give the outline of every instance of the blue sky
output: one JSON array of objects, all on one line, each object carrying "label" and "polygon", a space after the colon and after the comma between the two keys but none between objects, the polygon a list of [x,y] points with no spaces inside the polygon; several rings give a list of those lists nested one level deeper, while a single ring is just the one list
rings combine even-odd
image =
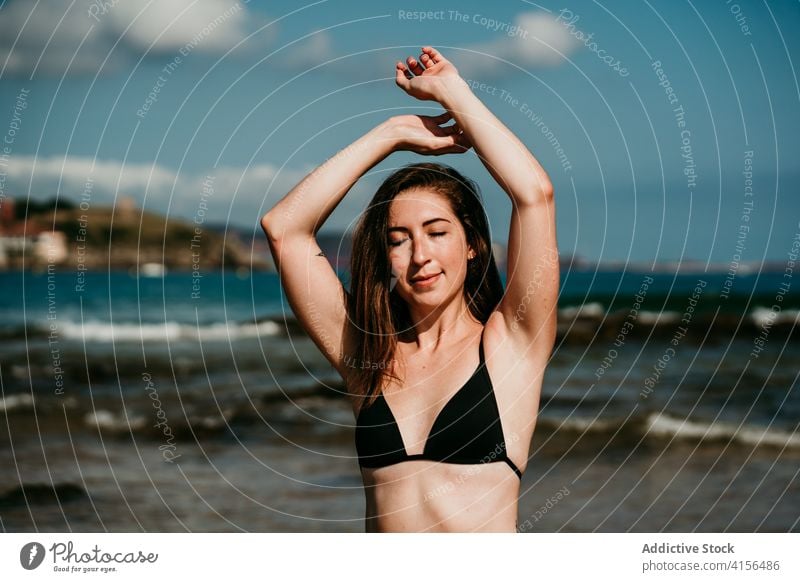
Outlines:
[{"label": "blue sky", "polygon": [[[393,85],[394,62],[430,43],[444,52],[467,79],[494,89],[475,92],[525,142],[549,172],[556,188],[560,252],[602,261],[696,261],[729,264],[745,225],[743,261],[783,260],[800,228],[799,167],[800,92],[795,66],[800,60],[800,3],[794,2],[514,2],[493,3],[319,2],[313,4],[224,0],[157,2],[6,1],[0,8],[0,131],[13,138],[1,167],[3,195],[42,199],[56,193],[78,201],[90,176],[92,204],[111,204],[117,195],[131,196],[147,209],[187,218],[196,216],[206,176],[215,177],[206,220],[257,229],[258,219],[306,173],[391,114],[437,112],[435,104],[411,100]],[[495,239],[506,239],[511,205],[474,154],[437,157],[480,183]],[[349,229],[386,173],[420,157],[395,153],[361,180],[326,223],[325,231]],[[745,196],[745,152],[752,152],[752,196]],[[416,11],[432,12],[424,22],[412,14]],[[751,202],[753,211],[743,220],[744,204]],[[684,108],[681,127],[675,107]]]}]

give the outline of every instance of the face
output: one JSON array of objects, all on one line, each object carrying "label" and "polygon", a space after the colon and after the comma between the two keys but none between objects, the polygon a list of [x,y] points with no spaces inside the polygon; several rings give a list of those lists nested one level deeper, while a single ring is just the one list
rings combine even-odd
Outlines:
[{"label": "face", "polygon": [[463,226],[453,212],[447,199],[438,193],[416,189],[401,193],[392,200],[389,211],[388,245],[389,257],[396,280],[393,279],[394,291],[410,305],[437,306],[445,303],[463,292],[468,259],[476,254],[468,246]]}]

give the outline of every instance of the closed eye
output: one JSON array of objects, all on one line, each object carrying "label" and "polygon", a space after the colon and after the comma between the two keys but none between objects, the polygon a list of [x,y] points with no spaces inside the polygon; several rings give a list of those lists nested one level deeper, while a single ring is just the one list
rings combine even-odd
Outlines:
[{"label": "closed eye", "polygon": [[[392,247],[396,247],[408,240],[408,238],[398,241],[390,241],[389,240],[388,245]],[[448,233],[446,232],[433,232],[435,233],[430,233],[430,236],[437,237],[444,236]]]}]

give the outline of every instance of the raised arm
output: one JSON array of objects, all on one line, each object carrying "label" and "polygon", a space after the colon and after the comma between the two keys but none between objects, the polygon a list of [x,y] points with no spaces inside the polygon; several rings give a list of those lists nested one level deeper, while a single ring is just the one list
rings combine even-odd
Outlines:
[{"label": "raised arm", "polygon": [[446,112],[438,117],[411,115],[393,117],[374,128],[311,172],[261,218],[261,225],[268,239],[272,255],[281,278],[281,283],[293,312],[313,341],[340,374],[346,379],[346,358],[350,342],[347,336],[346,291],[316,242],[316,233],[350,189],[361,176],[391,153],[400,150],[409,150],[424,154],[461,153],[469,147],[457,126],[439,127],[450,120],[450,114]]},{"label": "raised arm", "polygon": [[542,364],[548,360],[555,340],[558,290],[559,286],[559,266],[555,224],[555,207],[552,184],[546,172],[525,145],[486,107],[459,75],[454,65],[432,47],[423,47],[419,61],[410,56],[406,63],[398,62],[396,68],[396,83],[409,94],[419,99],[437,101],[450,112],[492,176],[512,200],[512,213],[509,231],[506,292],[498,308],[503,316],[509,336],[528,356],[541,359]]}]

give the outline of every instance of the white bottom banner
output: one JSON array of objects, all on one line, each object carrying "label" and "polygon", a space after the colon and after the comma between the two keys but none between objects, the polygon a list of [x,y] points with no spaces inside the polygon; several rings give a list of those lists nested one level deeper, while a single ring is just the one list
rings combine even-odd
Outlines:
[{"label": "white bottom banner", "polygon": [[422,580],[496,580],[500,576],[532,581],[546,576],[606,578],[617,580],[748,580],[771,581],[800,579],[799,561],[800,539],[797,534],[387,534],[128,534],[103,533],[59,534],[16,533],[0,535],[0,571],[4,580],[92,579],[97,580],[164,580],[195,573],[202,580],[239,577],[244,580],[296,579],[397,581]]}]

